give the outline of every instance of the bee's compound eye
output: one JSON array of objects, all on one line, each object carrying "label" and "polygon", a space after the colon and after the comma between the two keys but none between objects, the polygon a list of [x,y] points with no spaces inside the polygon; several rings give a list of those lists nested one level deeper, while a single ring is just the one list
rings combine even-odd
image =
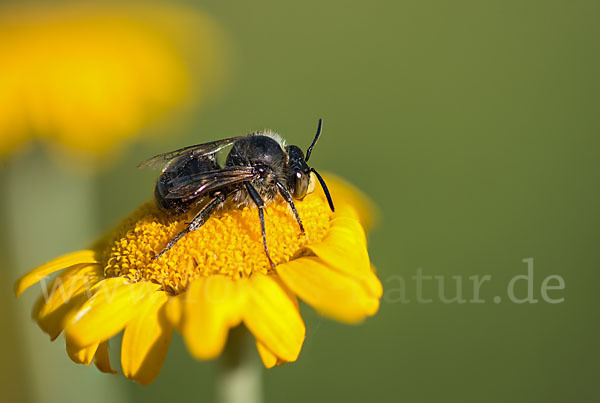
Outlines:
[{"label": "bee's compound eye", "polygon": [[293,197],[297,199],[301,199],[307,194],[309,187],[309,183],[310,181],[309,176],[300,170],[296,170],[295,175],[295,185]]}]

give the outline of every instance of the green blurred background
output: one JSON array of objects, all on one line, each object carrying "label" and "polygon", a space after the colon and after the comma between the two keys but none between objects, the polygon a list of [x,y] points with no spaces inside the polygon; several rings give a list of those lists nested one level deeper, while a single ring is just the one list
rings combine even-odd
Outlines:
[{"label": "green blurred background", "polygon": [[[3,228],[4,259],[19,270],[3,271],[7,285],[2,292],[2,312],[5,323],[0,381],[11,401],[38,401],[49,389],[62,402],[81,401],[93,379],[100,376],[116,402],[212,401],[215,363],[195,362],[187,353],[179,335],[175,336],[162,372],[153,384],[144,388],[119,376],[108,376],[69,361],[61,341],[50,344],[28,316],[34,295],[15,301],[10,289],[18,274],[61,253],[82,248],[150,197],[156,172],[135,170],[136,163],[160,151],[267,127],[282,133],[291,144],[309,145],[319,117],[324,118],[324,134],[310,161],[316,168],[340,174],[364,191],[380,207],[381,221],[370,237],[370,253],[386,290],[379,313],[359,326],[347,326],[322,318],[306,306],[307,338],[298,362],[264,372],[266,401],[533,402],[591,401],[598,398],[598,275],[599,182],[600,4],[595,1],[320,1],[284,2],[260,0],[250,2],[190,1],[213,17],[228,33],[232,46],[232,73],[225,90],[197,111],[191,123],[150,142],[134,144],[117,162],[92,180],[52,164],[41,147],[34,147],[0,168],[3,187]],[[420,267],[424,275],[444,276],[447,296],[455,295],[453,276],[462,276],[464,298],[473,298],[470,276],[492,276],[481,288],[482,304],[441,303],[436,282],[428,281],[423,293],[432,303],[417,303],[414,276]],[[523,259],[534,257],[534,295],[538,304],[515,304],[507,299],[507,285],[513,276],[527,273]],[[563,303],[549,304],[540,299],[540,284],[549,274],[563,277],[566,289],[549,292],[552,298],[565,298]],[[27,387],[33,367],[59,368],[45,383]],[[406,281],[406,302],[397,301],[398,274]],[[78,216],[89,213],[93,210],[94,224],[78,223]],[[69,195],[73,188],[88,188],[87,196]],[[522,281],[516,291],[522,297],[526,291]],[[15,237],[26,240],[13,248]]]}]

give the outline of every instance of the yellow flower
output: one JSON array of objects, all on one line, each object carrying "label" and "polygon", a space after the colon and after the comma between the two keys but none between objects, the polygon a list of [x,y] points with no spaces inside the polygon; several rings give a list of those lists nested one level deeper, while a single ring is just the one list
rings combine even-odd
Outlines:
[{"label": "yellow flower", "polygon": [[302,235],[286,204],[274,202],[266,208],[266,229],[270,252],[276,268],[271,268],[263,249],[257,211],[254,207],[228,211],[211,218],[198,230],[188,234],[158,260],[151,260],[170,238],[185,226],[189,216],[168,217],[157,209],[152,201],[144,204],[112,233],[91,249],[68,254],[39,267],[22,277],[14,286],[17,295],[49,274],[62,269],[62,273],[46,286],[34,309],[33,316],[41,328],[54,340],[64,331],[67,353],[74,362],[88,364],[93,361],[101,371],[112,372],[107,353],[107,340],[122,331],[121,366],[126,376],[143,384],[152,383],[161,368],[174,328],[180,331],[192,356],[199,359],[213,359],[224,349],[229,329],[242,324],[254,335],[258,351],[266,368],[297,360],[305,335],[305,326],[299,311],[297,297],[327,316],[348,323],[357,323],[378,310],[382,289],[369,260],[365,235],[361,222],[365,222],[368,205],[356,191],[334,177],[328,177],[329,186],[336,203],[336,212],[332,213],[322,192],[316,192],[295,203],[307,233]]},{"label": "yellow flower", "polygon": [[223,41],[221,32],[214,22],[194,8],[165,3],[160,4],[110,5],[65,3],[53,3],[47,5],[23,6],[5,6],[0,8],[0,123],[0,157],[35,137],[59,145],[85,158],[111,153],[116,145],[129,141],[147,127],[176,109],[183,109],[212,94],[223,73]]}]

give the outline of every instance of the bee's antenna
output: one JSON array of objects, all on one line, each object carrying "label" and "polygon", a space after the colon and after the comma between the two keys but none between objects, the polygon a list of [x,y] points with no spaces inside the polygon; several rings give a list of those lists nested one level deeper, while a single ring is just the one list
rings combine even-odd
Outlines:
[{"label": "bee's antenna", "polygon": [[335,211],[332,199],[328,189],[324,180],[317,171],[313,168],[310,168],[311,172],[313,172],[319,181],[324,192],[330,207],[331,211],[333,212]]},{"label": "bee's antenna", "polygon": [[314,139],[312,143],[307,150],[306,155],[305,161],[307,162],[308,161],[314,146],[317,142],[321,134],[322,130],[322,119],[320,119],[319,118],[317,131]]}]

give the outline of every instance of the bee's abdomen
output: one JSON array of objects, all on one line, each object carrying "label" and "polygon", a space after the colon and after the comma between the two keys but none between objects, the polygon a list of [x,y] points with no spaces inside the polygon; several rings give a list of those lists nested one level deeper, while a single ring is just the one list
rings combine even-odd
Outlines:
[{"label": "bee's abdomen", "polygon": [[185,201],[181,199],[177,198],[166,198],[169,194],[168,188],[169,188],[168,183],[169,179],[161,176],[158,181],[155,188],[154,193],[155,199],[158,207],[163,211],[172,214],[178,214],[183,213],[189,210],[191,203],[190,201]]},{"label": "bee's abdomen", "polygon": [[219,167],[213,159],[203,158],[202,159],[194,158],[185,164],[177,169],[172,171],[168,170],[164,172],[159,176],[154,192],[155,199],[158,207],[165,212],[173,214],[180,214],[189,211],[192,206],[197,204],[199,200],[196,198],[187,199],[187,195],[180,197],[173,197],[174,183],[176,179],[189,177],[194,174],[219,169]]}]

